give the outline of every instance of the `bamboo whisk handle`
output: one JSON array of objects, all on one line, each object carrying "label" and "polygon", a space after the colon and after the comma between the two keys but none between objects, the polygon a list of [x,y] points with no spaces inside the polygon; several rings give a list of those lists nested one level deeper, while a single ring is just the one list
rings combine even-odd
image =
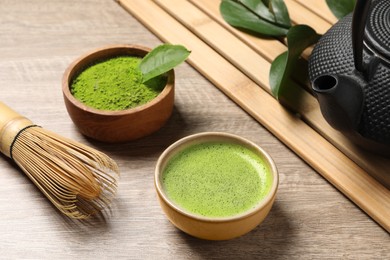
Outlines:
[{"label": "bamboo whisk handle", "polygon": [[9,157],[11,157],[11,146],[14,140],[17,136],[19,132],[27,127],[34,125],[30,120],[24,117],[13,110],[6,105],[0,101],[0,152]]}]

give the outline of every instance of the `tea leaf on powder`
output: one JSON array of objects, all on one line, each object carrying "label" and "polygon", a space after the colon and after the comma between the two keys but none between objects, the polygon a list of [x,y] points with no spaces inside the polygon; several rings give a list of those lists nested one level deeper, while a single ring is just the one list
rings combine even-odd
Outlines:
[{"label": "tea leaf on powder", "polygon": [[143,75],[142,84],[150,79],[162,74],[172,69],[184,61],[185,61],[191,52],[184,47],[184,46],[179,45],[163,44],[156,47],[144,57],[139,65],[139,68]]}]

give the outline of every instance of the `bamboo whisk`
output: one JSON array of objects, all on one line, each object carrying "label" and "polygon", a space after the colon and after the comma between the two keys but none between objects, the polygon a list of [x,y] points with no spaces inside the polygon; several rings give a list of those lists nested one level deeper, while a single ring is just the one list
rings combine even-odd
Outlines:
[{"label": "bamboo whisk", "polygon": [[108,207],[116,192],[119,173],[116,163],[105,154],[79,143],[60,136],[33,124],[30,120],[20,115],[0,102],[0,151],[5,155],[11,158],[25,173],[53,204],[63,213],[71,218],[84,219]]}]

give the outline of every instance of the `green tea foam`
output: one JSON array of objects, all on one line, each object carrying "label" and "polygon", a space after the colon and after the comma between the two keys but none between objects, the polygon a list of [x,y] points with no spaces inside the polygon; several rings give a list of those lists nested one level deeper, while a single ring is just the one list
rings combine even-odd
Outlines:
[{"label": "green tea foam", "polygon": [[262,159],[254,152],[247,148],[237,144],[221,142],[208,142],[190,146],[171,158],[163,172],[162,179],[163,187],[168,197],[176,204],[185,210],[189,212],[208,217],[227,217],[236,215],[247,211],[253,208],[269,193],[272,183],[272,176]]}]

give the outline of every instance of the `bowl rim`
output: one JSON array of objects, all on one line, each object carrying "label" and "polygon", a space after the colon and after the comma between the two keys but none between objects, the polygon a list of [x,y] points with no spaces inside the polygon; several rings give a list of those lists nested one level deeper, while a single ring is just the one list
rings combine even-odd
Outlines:
[{"label": "bowl rim", "polygon": [[[279,184],[279,174],[275,163],[270,155],[258,145],[251,141],[243,137],[234,134],[223,132],[203,132],[190,135],[182,138],[178,140],[165,149],[158,159],[155,169],[154,184],[159,197],[173,209],[183,215],[196,220],[204,222],[219,223],[231,222],[247,218],[255,214],[265,207],[270,203],[272,203],[276,195]],[[185,145],[193,142],[202,137],[218,138],[221,139],[236,141],[236,143],[255,149],[263,158],[270,167],[269,170],[273,178],[272,185],[267,195],[255,205],[255,207],[236,215],[225,217],[207,217],[192,213],[185,210],[169,199],[163,189],[160,176],[162,175],[162,165],[166,157],[170,156],[171,157],[183,148],[188,147]]]},{"label": "bowl rim", "polygon": [[103,47],[96,48],[85,53],[80,56],[73,61],[66,69],[63,75],[62,80],[62,91],[65,98],[76,107],[83,111],[85,111],[94,114],[105,116],[119,116],[138,113],[138,112],[149,108],[160,102],[163,99],[172,91],[173,91],[175,78],[174,69],[171,70],[166,73],[168,77],[167,82],[162,91],[154,98],[146,103],[132,108],[121,110],[106,110],[94,108],[87,105],[83,103],[77,99],[71,94],[70,89],[70,81],[76,72],[77,74],[76,66],[82,62],[86,65],[90,64],[94,61],[85,62],[92,57],[91,56],[108,51],[118,50],[118,54],[124,50],[135,50],[140,51],[145,53],[145,55],[153,49],[145,46],[134,44],[113,44],[111,45],[107,45]]}]

